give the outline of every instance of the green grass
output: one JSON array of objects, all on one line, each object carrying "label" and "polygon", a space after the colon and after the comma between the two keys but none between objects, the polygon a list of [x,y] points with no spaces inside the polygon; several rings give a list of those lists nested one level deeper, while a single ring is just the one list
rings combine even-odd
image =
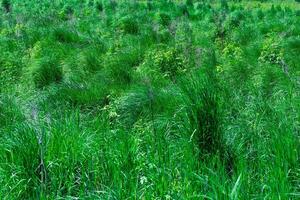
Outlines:
[{"label": "green grass", "polygon": [[228,0],[201,1],[191,0],[161,1],[71,0],[67,1],[3,0],[1,4],[0,21],[0,199],[8,200],[39,199],[229,199],[300,199],[300,193],[300,45],[300,3],[293,0],[240,1]]}]

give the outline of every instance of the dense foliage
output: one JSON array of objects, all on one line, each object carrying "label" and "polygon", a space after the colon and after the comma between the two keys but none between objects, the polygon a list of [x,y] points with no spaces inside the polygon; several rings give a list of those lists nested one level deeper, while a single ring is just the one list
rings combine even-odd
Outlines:
[{"label": "dense foliage", "polygon": [[0,199],[203,199],[300,199],[300,5],[298,0],[273,1],[211,0],[147,0],[143,1],[131,0],[42,0],[2,0],[0,18]]}]

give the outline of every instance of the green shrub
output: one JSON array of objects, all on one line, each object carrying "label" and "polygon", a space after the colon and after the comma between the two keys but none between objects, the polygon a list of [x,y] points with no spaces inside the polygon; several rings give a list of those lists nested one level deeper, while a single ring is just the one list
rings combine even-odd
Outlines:
[{"label": "green shrub", "polygon": [[172,77],[173,77],[179,72],[184,70],[184,66],[183,59],[174,48],[164,52],[158,52],[154,58],[154,60],[155,64],[159,66],[162,72]]},{"label": "green shrub", "polygon": [[263,45],[261,54],[259,58],[259,61],[274,64],[280,64],[283,59],[283,51],[279,43],[274,38],[270,37],[265,41]]},{"label": "green shrub", "polygon": [[161,71],[164,75],[169,77],[173,79],[179,74],[188,69],[185,65],[185,60],[184,58],[177,49],[173,48],[166,48],[162,47],[162,48],[151,51],[146,55],[145,62],[147,65],[157,69]]}]

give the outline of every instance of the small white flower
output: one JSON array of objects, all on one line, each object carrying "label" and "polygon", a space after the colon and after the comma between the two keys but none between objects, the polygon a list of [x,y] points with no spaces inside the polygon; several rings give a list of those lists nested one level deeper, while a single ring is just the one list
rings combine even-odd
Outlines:
[{"label": "small white flower", "polygon": [[148,182],[147,177],[143,176],[141,177],[140,178],[140,184],[142,184],[143,186],[143,184]]}]

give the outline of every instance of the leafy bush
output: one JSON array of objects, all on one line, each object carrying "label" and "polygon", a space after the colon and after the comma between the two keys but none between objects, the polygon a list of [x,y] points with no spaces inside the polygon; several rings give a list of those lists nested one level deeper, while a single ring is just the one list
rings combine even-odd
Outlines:
[{"label": "leafy bush", "polygon": [[173,79],[179,74],[187,70],[187,66],[186,68],[185,63],[184,57],[180,54],[178,50],[174,48],[162,48],[152,51],[150,51],[147,56],[146,54],[145,62],[149,64],[149,66],[153,67],[159,70],[165,75]]},{"label": "leafy bush", "polygon": [[278,42],[277,42],[272,38],[268,38],[265,42],[263,46],[261,54],[259,58],[260,61],[275,64],[279,64],[283,59],[283,52]]}]

